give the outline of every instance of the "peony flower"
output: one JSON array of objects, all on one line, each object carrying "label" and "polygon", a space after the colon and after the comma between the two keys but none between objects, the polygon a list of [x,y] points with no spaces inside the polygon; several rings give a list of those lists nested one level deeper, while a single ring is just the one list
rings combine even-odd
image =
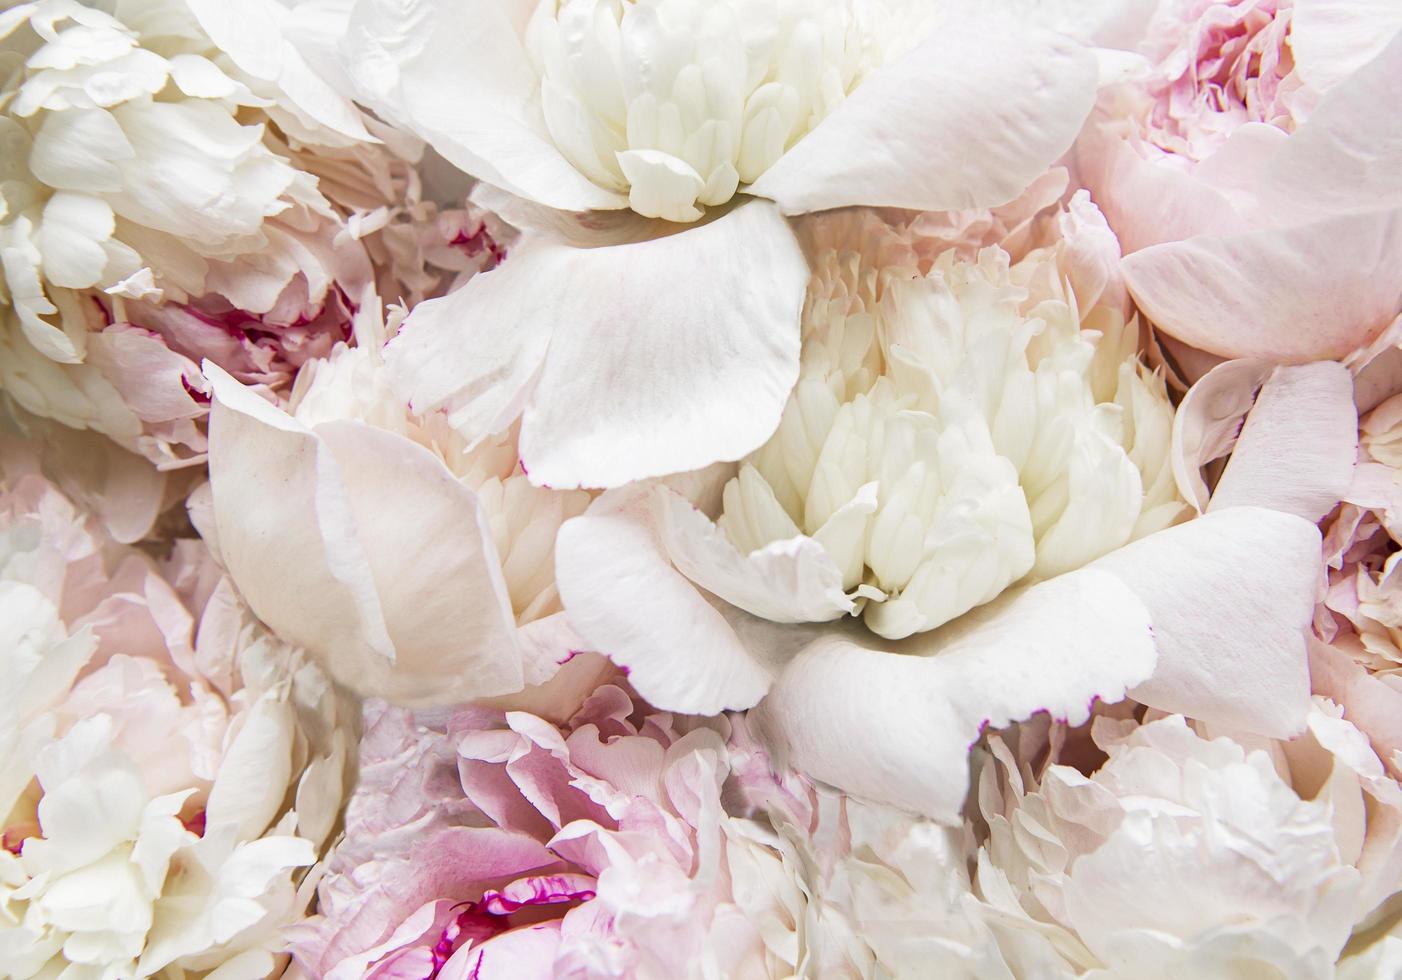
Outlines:
[{"label": "peony flower", "polygon": [[348,334],[350,319],[378,261],[381,287],[415,300],[500,258],[481,214],[438,209],[423,200],[414,167],[422,146],[372,120],[368,130],[359,111],[308,65],[287,38],[310,26],[290,23],[282,5],[243,13],[269,33],[257,54],[228,33],[227,4],[118,3],[111,14],[64,0],[17,5],[0,25],[14,70],[4,83],[7,171],[0,226],[5,257],[0,326],[0,385],[26,411],[71,427],[99,432],[166,468],[203,461],[207,387],[197,364],[207,357],[245,381],[284,388],[302,362],[325,355]]},{"label": "peony flower", "polygon": [[770,888],[799,903],[802,885],[789,879],[776,848],[756,825],[728,813],[722,790],[733,773],[726,718],[687,720],[649,711],[618,687],[604,683],[560,729],[532,714],[462,707],[442,726],[372,702],[368,709],[361,782],[348,807],[346,830],[318,887],[319,914],[300,929],[293,953],[308,974],[329,977],[757,977],[794,975],[799,953]]},{"label": "peony flower", "polygon": [[1218,736],[1175,715],[1144,722],[1100,717],[1090,729],[1095,748],[1108,757],[1087,774],[1056,760],[1058,745],[1052,741],[1048,765],[1037,761],[1037,740],[1024,733],[1020,746],[991,736],[977,796],[987,835],[978,857],[977,890],[994,914],[989,920],[1005,951],[1018,951],[1047,976],[1144,977],[1271,975],[1327,978],[1354,933],[1360,938],[1347,952],[1356,957],[1373,922],[1386,918],[1381,902],[1402,884],[1396,844],[1402,827],[1402,789],[1387,775],[1361,733],[1328,700],[1316,699],[1304,734],[1286,743]]},{"label": "peony flower", "polygon": [[267,976],[284,944],[282,929],[305,913],[298,882],[329,840],[354,766],[354,720],[343,697],[299,651],[281,644],[254,621],[196,541],[177,544],[164,571],[143,553],[114,543],[43,479],[30,475],[5,488],[0,504],[0,603],[4,608],[7,694],[0,709],[0,825],[5,850],[0,851],[0,955],[12,976],[24,978],[77,969],[94,976],[179,976],[221,968],[230,975]]},{"label": "peony flower", "polygon": [[[553,572],[554,541],[561,522],[583,511],[590,497],[581,491],[555,491],[530,485],[518,459],[513,430],[470,448],[439,412],[417,417],[390,391],[380,355],[385,329],[376,300],[363,306],[357,318],[357,346],[338,346],[329,358],[303,367],[284,412],[210,363],[204,367],[215,389],[210,441],[211,533],[230,575],[257,615],[281,636],[313,652],[337,680],[357,690],[407,703],[454,703],[477,697],[510,694],[550,678],[581,648],[561,613]],[[598,658],[584,658],[567,673],[585,675]]]},{"label": "peony flower", "polygon": [[[819,545],[848,600],[817,619],[860,610],[872,631],[891,640],[940,626],[1028,575],[1045,578],[1080,566],[1183,515],[1167,460],[1172,414],[1162,381],[1138,366],[1135,329],[1110,308],[1089,321],[1102,335],[1083,334],[1075,297],[1061,281],[1070,256],[1036,252],[1015,265],[994,245],[969,263],[945,251],[922,277],[914,268],[916,256],[869,214],[847,219],[879,226],[848,234],[848,243],[816,253],[806,312],[802,375],[774,437],[745,461],[724,490],[718,525],[741,555],[752,555],[773,543],[802,537]],[[872,269],[851,242],[882,263]]]},{"label": "peony flower", "polygon": [[[804,374],[775,439],[745,463],[708,514],[665,486],[644,485],[606,493],[560,530],[556,576],[570,622],[589,645],[629,668],[631,683],[655,705],[699,714],[758,705],[755,720],[782,760],[843,790],[954,823],[964,796],[967,749],[981,730],[1048,710],[1057,719],[1085,720],[1093,701],[1135,700],[1277,738],[1298,732],[1309,703],[1304,636],[1317,574],[1313,523],[1337,501],[1350,480],[1354,415],[1348,372],[1335,363],[1296,369],[1263,388],[1217,496],[1198,498],[1191,480],[1203,460],[1184,460],[1187,437],[1170,414],[1161,382],[1140,368],[1118,308],[1095,303],[1115,290],[1113,239],[1083,211],[1063,223],[1062,237],[1013,266],[994,250],[973,261],[944,256],[923,276],[865,220],[848,218],[846,245],[817,259],[804,326]],[[1178,527],[1186,498],[1207,514]],[[871,632],[842,619],[860,611]],[[1241,582],[1242,567],[1271,571]]]},{"label": "peony flower", "polygon": [[1220,357],[1251,357],[1287,363],[1348,356],[1356,369],[1396,342],[1399,279],[1373,270],[1398,268],[1402,245],[1397,217],[1395,118],[1375,108],[1393,101],[1402,71],[1402,19],[1393,5],[1358,5],[1319,0],[1297,2],[1162,0],[1142,36],[1117,42],[1146,56],[1147,65],[1102,102],[1083,135],[1076,154],[1082,178],[1125,247],[1124,280],[1139,307],[1161,330],[1182,343]]},{"label": "peony flower", "polygon": [[549,0],[503,4],[360,0],[348,13],[340,48],[360,102],[420,135],[453,164],[494,187],[478,197],[528,233],[510,263],[449,296],[418,306],[387,355],[392,382],[421,415],[444,407],[466,439],[480,441],[521,415],[521,452],[534,482],[555,487],[605,487],[740,458],[771,436],[797,372],[797,316],[805,278],[803,258],[782,216],[857,204],[937,210],[1001,205],[1015,198],[1068,147],[1091,105],[1097,71],[1089,52],[1025,18],[901,3],[694,3],[689,0]]}]

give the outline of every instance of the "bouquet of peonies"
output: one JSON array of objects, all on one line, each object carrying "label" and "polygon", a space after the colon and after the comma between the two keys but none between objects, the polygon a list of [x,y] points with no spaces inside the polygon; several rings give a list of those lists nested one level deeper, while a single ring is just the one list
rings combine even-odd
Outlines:
[{"label": "bouquet of peonies", "polygon": [[1372,0],[0,0],[0,978],[48,980],[534,980],[1402,978],[1402,1]]}]

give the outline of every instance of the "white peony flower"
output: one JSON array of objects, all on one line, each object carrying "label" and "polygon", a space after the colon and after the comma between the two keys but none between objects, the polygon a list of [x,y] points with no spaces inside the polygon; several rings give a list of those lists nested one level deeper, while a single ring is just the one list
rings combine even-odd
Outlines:
[{"label": "white peony flower", "polygon": [[522,416],[521,453],[534,482],[555,487],[606,487],[740,458],[771,436],[796,373],[805,262],[782,216],[858,204],[934,210],[995,206],[1014,199],[1069,147],[1093,100],[1097,69],[1089,51],[1035,23],[960,2],[930,5],[878,0],[774,0],[702,3],[691,0],[519,0],[484,2],[358,0],[351,7],[339,42],[358,100],[425,139],[449,161],[489,185],[478,198],[528,232],[510,263],[449,296],[417,307],[386,357],[393,383],[421,415],[442,407],[474,443]]},{"label": "white peony flower", "polygon": [[850,242],[818,252],[805,311],[803,373],[774,438],[741,465],[738,477],[727,485],[718,525],[744,555],[804,534],[817,540],[841,572],[843,588],[861,603],[868,627],[894,639],[942,625],[1029,574],[1041,579],[1076,568],[1139,536],[1171,524],[1183,514],[1168,462],[1172,411],[1162,382],[1137,363],[1136,326],[1106,307],[1093,312],[1082,325],[1075,296],[1063,282],[1067,249],[1035,252],[1013,265],[1002,250],[991,246],[969,263],[946,251],[923,276],[909,246],[872,216],[858,216],[873,227],[850,235]]},{"label": "white peony flower", "polygon": [[990,738],[991,757],[980,776],[979,802],[989,835],[978,859],[977,890],[997,915],[990,919],[1005,948],[1063,965],[1058,975],[1101,977],[1247,976],[1329,977],[1350,935],[1387,918],[1381,903],[1398,888],[1402,873],[1396,854],[1402,789],[1387,775],[1362,734],[1321,698],[1310,711],[1307,733],[1289,743],[1202,736],[1177,715],[1142,724],[1100,717],[1094,724],[1093,741],[1109,758],[1088,776],[1066,764],[1053,764],[1040,771],[1025,748],[1016,755],[1000,737]]},{"label": "white peony flower", "polygon": [[301,652],[281,644],[255,622],[197,542],[177,543],[164,574],[146,554],[115,544],[40,477],[29,476],[5,487],[0,504],[0,600],[11,639],[2,646],[8,690],[0,714],[0,832],[0,961],[15,978],[57,975],[64,968],[97,977],[181,976],[222,966],[229,975],[266,976],[285,942],[282,929],[303,916],[308,895],[299,892],[300,878],[329,842],[353,769],[356,718],[345,698]]},{"label": "white peony flower", "polygon": [[[517,457],[514,433],[506,430],[485,443],[469,447],[441,413],[416,416],[389,389],[380,355],[385,328],[373,296],[357,317],[358,344],[303,368],[286,413],[207,363],[217,396],[211,419],[212,528],[223,562],[254,610],[274,631],[314,652],[338,680],[358,690],[411,703],[452,703],[476,697],[510,694],[550,678],[568,661],[570,676],[588,674],[600,659],[571,656],[583,647],[563,619],[553,574],[555,537],[562,522],[583,512],[590,495],[580,491],[557,491],[530,485]],[[257,509],[246,506],[251,494],[263,501]]]},{"label": "white peony flower", "polygon": [[[980,731],[1041,712],[1084,721],[1093,702],[1125,698],[1276,738],[1297,732],[1308,708],[1309,668],[1303,633],[1316,589],[1319,503],[1348,476],[1354,411],[1347,371],[1335,363],[1294,368],[1266,381],[1208,514],[1182,525],[1189,463],[1161,382],[1137,363],[1135,336],[1121,317],[1117,246],[1090,203],[1080,198],[1054,222],[1053,240],[1013,262],[994,248],[965,259],[947,254],[927,264],[865,216],[823,217],[832,237],[815,234],[813,286],[805,312],[803,374],[777,433],[702,510],[663,484],[608,491],[559,532],[556,579],[571,623],[590,646],[629,668],[630,682],[654,704],[689,713],[756,707],[755,721],[784,760],[842,790],[956,822],[966,783],[967,750]],[[861,612],[870,630],[841,620]]]}]

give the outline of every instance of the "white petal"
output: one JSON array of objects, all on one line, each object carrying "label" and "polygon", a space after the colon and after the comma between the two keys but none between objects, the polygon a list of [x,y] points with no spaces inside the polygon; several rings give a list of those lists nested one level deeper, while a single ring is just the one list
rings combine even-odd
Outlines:
[{"label": "white petal", "polygon": [[519,36],[533,3],[497,0],[356,0],[344,49],[351,75],[363,101],[384,115],[414,130],[448,160],[466,172],[519,195],[562,210],[614,209],[626,206],[626,197],[593,184],[563,157],[548,135],[534,98],[538,81]]},{"label": "white petal", "polygon": [[[1312,88],[1323,90],[1341,81],[1374,58],[1402,28],[1402,6],[1391,0],[1294,0],[1290,25],[1290,47],[1299,76]],[[1381,122],[1383,113],[1373,117]]]},{"label": "white petal", "polygon": [[1261,389],[1226,468],[1212,496],[1209,510],[1245,505],[1273,508],[1316,523],[1335,506],[1350,487],[1357,453],[1357,414],[1353,399],[1353,380],[1347,369],[1335,362],[1317,362],[1306,365],[1277,368]]},{"label": "white petal", "polygon": [[310,431],[206,362],[205,370],[217,392],[211,416],[210,467],[217,535],[227,569],[252,609],[279,634],[315,653],[337,679],[356,690],[407,703],[446,703],[521,689],[522,673],[511,609],[490,532],[475,496],[455,480],[439,460],[407,439],[351,421],[331,422]]},{"label": "white petal", "polygon": [[1134,594],[1111,574],[1081,569],[977,609],[944,628],[890,648],[866,646],[876,638],[833,635],[816,642],[788,664],[753,717],[787,760],[811,775],[851,793],[914,810],[948,823],[958,822],[967,784],[968,750],[985,726],[999,727],[1044,710],[1077,724],[1087,719],[1093,700],[1121,701],[1127,687],[1149,677],[1156,659],[1147,610]]},{"label": "white petal", "polygon": [[1319,559],[1320,533],[1311,523],[1292,515],[1254,507],[1230,507],[1135,541],[1089,566],[1113,572],[1138,595],[1150,611],[1160,661],[1153,677],[1130,692],[1136,700],[1165,711],[1183,713],[1205,722],[1274,737],[1287,737],[1301,730],[1311,704],[1305,633],[1312,617]]},{"label": "white petal", "polygon": [[534,482],[559,488],[617,486],[632,480],[698,469],[714,462],[734,460],[759,447],[775,430],[798,371],[800,310],[808,279],[807,264],[788,224],[766,202],[748,201],[714,222],[651,241],[589,250],[551,249],[541,277],[531,281],[539,315],[557,324],[541,379],[523,418],[520,452]]},{"label": "white petal", "polygon": [[850,205],[891,206],[931,211],[996,206],[1012,200],[1070,147],[1093,103],[1097,64],[1087,50],[1057,35],[1001,18],[962,16],[942,24],[923,43],[858,86],[837,108],[753,183],[750,192],[776,200],[787,215]]},{"label": "white petal", "polygon": [[[776,541],[743,557],[720,529],[681,496],[661,492],[663,545],[678,571],[722,599],[753,614],[777,623],[821,622],[854,612],[854,604],[843,592],[843,573],[823,546],[813,538],[802,536]],[[875,509],[874,487],[858,510],[869,513]]]},{"label": "white petal", "polygon": [[752,655],[718,609],[707,602],[695,585],[673,567],[663,543],[656,489],[630,488],[611,492],[599,498],[586,513],[563,524],[556,545],[556,581],[568,618],[585,641],[629,670],[630,683],[654,705],[689,713],[705,714],[753,706],[768,688],[772,672]]}]

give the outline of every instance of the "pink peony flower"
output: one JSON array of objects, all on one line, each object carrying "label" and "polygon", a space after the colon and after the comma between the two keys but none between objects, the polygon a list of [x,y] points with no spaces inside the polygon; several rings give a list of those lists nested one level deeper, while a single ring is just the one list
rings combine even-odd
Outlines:
[{"label": "pink peony flower", "polygon": [[735,763],[726,743],[727,719],[690,720],[648,710],[620,687],[605,684],[559,729],[533,714],[467,707],[439,720],[371,703],[367,710],[360,783],[347,809],[346,830],[318,887],[319,914],[299,929],[293,951],[307,973],[328,978],[453,977],[457,978],[642,977],[788,975],[795,963],[792,945],[775,941],[755,913],[765,897],[744,886],[755,861],[778,867],[778,856],[726,810],[723,791]]},{"label": "pink peony flower", "polygon": [[1077,171],[1125,248],[1125,282],[1139,307],[1179,347],[1187,345],[1190,373],[1197,376],[1218,357],[1255,357],[1280,363],[1351,357],[1356,368],[1395,343],[1402,276],[1402,240],[1397,219],[1398,119],[1377,109],[1395,101],[1402,70],[1402,9],[1396,5],[1274,0],[1159,0],[1145,30],[1114,40],[1140,57],[1121,56],[1121,81],[1106,88],[1076,147]]}]

